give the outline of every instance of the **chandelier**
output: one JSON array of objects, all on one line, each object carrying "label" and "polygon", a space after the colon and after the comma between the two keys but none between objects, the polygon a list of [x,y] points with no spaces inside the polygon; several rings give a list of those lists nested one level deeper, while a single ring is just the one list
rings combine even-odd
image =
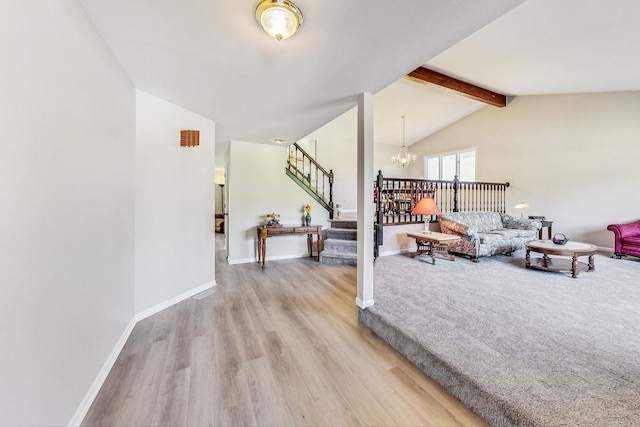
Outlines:
[{"label": "chandelier", "polygon": [[407,164],[415,162],[416,156],[409,153],[405,145],[405,116],[402,116],[403,126],[403,143],[401,151],[396,155],[392,157],[393,163],[401,165],[404,168]]}]

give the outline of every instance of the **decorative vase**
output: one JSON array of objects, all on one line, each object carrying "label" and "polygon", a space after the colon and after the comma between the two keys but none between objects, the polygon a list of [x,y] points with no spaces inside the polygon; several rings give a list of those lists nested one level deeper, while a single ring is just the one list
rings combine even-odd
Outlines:
[{"label": "decorative vase", "polygon": [[305,219],[306,224],[307,226],[310,225],[311,221],[311,217],[309,213],[307,213]]}]

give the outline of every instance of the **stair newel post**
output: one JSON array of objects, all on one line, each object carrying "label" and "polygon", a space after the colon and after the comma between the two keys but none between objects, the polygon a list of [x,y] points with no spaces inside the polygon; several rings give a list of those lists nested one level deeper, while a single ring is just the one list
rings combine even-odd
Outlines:
[{"label": "stair newel post", "polygon": [[459,186],[460,185],[459,180],[457,175],[455,175],[454,178],[454,183],[453,187],[454,193],[454,203],[453,212],[459,212],[458,200],[458,196]]},{"label": "stair newel post", "polygon": [[508,183],[507,181],[502,188],[502,204],[501,211],[502,213],[506,213],[506,190],[510,185],[509,181]]},{"label": "stair newel post", "polygon": [[329,213],[330,219],[334,219],[334,209],[333,196],[333,192],[334,174],[332,169],[330,169],[329,172],[329,202],[330,208]]},{"label": "stair newel post", "polygon": [[384,212],[382,206],[382,202],[381,198],[384,181],[383,175],[381,170],[379,170],[376,181],[375,196],[376,212],[374,228],[375,232],[374,241],[374,259],[378,257],[379,253],[379,246],[383,245],[383,218]]}]

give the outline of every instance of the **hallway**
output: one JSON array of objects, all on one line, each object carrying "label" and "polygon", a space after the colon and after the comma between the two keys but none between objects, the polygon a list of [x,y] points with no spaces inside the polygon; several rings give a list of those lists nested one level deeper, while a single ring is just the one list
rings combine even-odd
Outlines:
[{"label": "hallway", "polygon": [[140,322],[136,326],[83,423],[88,426],[135,425],[297,425],[454,425],[484,425],[482,421],[358,322],[355,301],[356,268],[318,264],[316,257],[281,261],[269,261],[264,271],[255,263],[228,266],[224,261],[223,236],[216,236],[217,265],[215,293],[200,300],[191,298]]}]

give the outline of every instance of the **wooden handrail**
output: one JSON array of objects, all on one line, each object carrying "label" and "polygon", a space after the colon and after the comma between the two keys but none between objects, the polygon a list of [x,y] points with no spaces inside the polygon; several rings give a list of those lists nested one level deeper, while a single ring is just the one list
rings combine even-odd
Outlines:
[{"label": "wooden handrail", "polygon": [[296,150],[302,152],[303,156],[303,158],[308,158],[311,163],[315,165],[318,170],[319,170],[325,175],[329,176],[331,174],[325,170],[319,163],[302,148],[296,143],[292,144],[296,149]]},{"label": "wooden handrail", "polygon": [[[324,207],[328,210],[330,219],[333,219],[334,212],[333,197],[333,191],[334,175],[332,170],[327,171],[312,157],[296,143],[289,147],[288,154],[286,172],[293,180]],[[298,162],[299,155],[301,155],[302,169],[299,168]],[[306,170],[307,161],[310,169]],[[292,156],[295,160],[295,165],[292,161]],[[314,174],[316,179],[312,179]],[[327,195],[327,186],[328,188],[328,198]]]}]

